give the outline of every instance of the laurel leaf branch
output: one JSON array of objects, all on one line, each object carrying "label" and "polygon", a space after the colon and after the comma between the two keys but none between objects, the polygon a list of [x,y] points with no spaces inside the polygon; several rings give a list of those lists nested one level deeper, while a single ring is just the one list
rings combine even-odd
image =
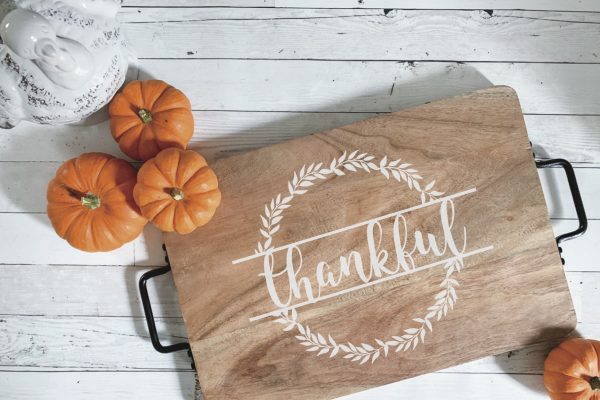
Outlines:
[{"label": "laurel leaf branch", "polygon": [[[425,317],[412,319],[418,325],[405,329],[403,333],[388,340],[374,339],[376,346],[367,343],[355,344],[349,342],[339,343],[330,335],[325,336],[311,331],[310,327],[299,322],[296,309],[287,310],[278,315],[274,322],[285,325],[284,332],[296,329],[298,333],[295,337],[308,352],[315,352],[317,356],[328,355],[332,358],[339,354],[344,354],[343,358],[361,364],[371,361],[372,364],[381,357],[387,357],[391,350],[397,352],[415,349],[419,343],[423,343],[427,333],[433,330],[432,321],[435,317],[438,321],[452,309],[457,300],[456,289],[458,282],[452,277],[455,272],[460,272],[463,265],[462,256],[451,259],[444,267],[446,276],[440,285],[441,289],[435,296],[435,303],[427,309]],[[356,172],[363,169],[365,172],[378,171],[387,179],[392,178],[399,182],[405,182],[411,190],[419,192],[422,203],[435,200],[445,193],[434,190],[435,179],[422,186],[423,178],[410,163],[401,163],[401,159],[391,161],[385,156],[376,164],[374,156],[356,151],[349,153],[345,152],[339,157],[335,158],[324,168],[323,163],[304,165],[296,172],[288,183],[287,194],[279,194],[264,206],[264,214],[260,216],[261,227],[259,231],[264,240],[258,242],[255,254],[263,254],[273,247],[272,242],[273,236],[279,231],[284,210],[290,207],[290,203],[294,196],[306,194],[308,188],[314,185],[317,180],[325,180],[330,175],[343,176],[349,171]]]}]

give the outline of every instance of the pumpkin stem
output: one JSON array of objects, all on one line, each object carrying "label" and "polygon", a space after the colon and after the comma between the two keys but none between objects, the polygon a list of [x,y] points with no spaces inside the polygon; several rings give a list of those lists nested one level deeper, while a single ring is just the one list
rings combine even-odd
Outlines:
[{"label": "pumpkin stem", "polygon": [[592,390],[600,390],[600,377],[596,376],[597,377],[592,377],[589,381],[590,387],[591,385]]},{"label": "pumpkin stem", "polygon": [[90,192],[88,192],[88,193],[81,197],[81,204],[86,207],[87,207],[92,210],[96,209],[96,208],[100,207],[101,203],[100,197]]},{"label": "pumpkin stem", "polygon": [[152,120],[152,116],[151,112],[148,109],[142,108],[138,110],[138,114],[140,118],[144,124],[150,123]]},{"label": "pumpkin stem", "polygon": [[171,188],[170,193],[170,194],[174,200],[179,201],[184,199],[184,195],[183,191],[179,188]]}]

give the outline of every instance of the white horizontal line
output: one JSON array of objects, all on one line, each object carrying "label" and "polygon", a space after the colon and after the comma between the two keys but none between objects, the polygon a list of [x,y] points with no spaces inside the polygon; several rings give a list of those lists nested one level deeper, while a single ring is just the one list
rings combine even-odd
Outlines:
[{"label": "white horizontal line", "polygon": [[362,226],[366,225],[374,221],[378,221],[419,209],[451,199],[475,192],[477,188],[472,188],[470,189],[446,196],[424,203],[378,217],[357,223],[331,231],[277,247],[268,251],[255,254],[232,261],[232,264],[237,264],[257,258],[261,257],[269,253],[273,253],[286,248],[306,243],[326,237]]},{"label": "white horizontal line", "polygon": [[[459,256],[454,256],[441,260],[416,268],[412,270],[392,275],[349,288],[333,293],[328,294],[311,301],[307,301],[279,309],[250,318],[250,323],[270,316],[276,316],[283,312],[293,309],[297,309],[304,306],[312,304],[358,290],[404,276],[412,274],[432,268],[446,263],[457,258]],[[488,246],[461,254],[462,258],[466,258],[487,251],[492,250],[494,246]]]}]

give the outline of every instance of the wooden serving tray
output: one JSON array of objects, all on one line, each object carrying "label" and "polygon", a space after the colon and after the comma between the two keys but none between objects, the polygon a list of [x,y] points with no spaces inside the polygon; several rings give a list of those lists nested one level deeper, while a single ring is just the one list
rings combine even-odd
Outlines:
[{"label": "wooden serving tray", "polygon": [[212,222],[188,236],[166,234],[166,244],[203,394],[206,399],[329,399],[568,334],[575,326],[576,320],[517,97],[510,87],[496,87],[363,121],[340,128],[223,159],[213,163],[224,198]]}]

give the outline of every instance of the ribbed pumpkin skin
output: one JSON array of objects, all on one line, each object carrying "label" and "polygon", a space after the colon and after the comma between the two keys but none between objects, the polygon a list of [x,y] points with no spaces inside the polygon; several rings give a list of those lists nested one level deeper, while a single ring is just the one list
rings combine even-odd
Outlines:
[{"label": "ribbed pumpkin skin", "polygon": [[186,234],[210,221],[221,200],[221,194],[218,188],[217,178],[213,170],[207,166],[205,159],[194,151],[171,148],[162,151],[154,158],[146,162],[138,172],[138,182],[134,189],[134,198],[144,216],[154,223],[161,231]]},{"label": "ribbed pumpkin skin", "polygon": [[544,384],[549,393],[551,399],[556,400],[600,400],[600,345],[600,341],[577,338],[564,340],[559,346],[552,350],[546,359],[544,367]]},{"label": "ribbed pumpkin skin", "polygon": [[[115,95],[109,107],[111,133],[118,143],[121,150],[130,157],[137,160],[146,160],[152,158],[163,149],[171,147],[185,149],[193,134],[194,122],[189,100],[181,91],[160,80],[147,80],[145,81],[133,81],[127,84],[122,91]],[[142,112],[147,114],[149,121],[145,122]]]},{"label": "ribbed pumpkin skin", "polygon": [[[113,250],[134,239],[141,233],[147,221],[141,214],[133,198],[133,188],[136,182],[136,170],[127,162],[104,153],[85,153],[78,157],[67,161],[59,167],[55,176],[49,183],[47,191],[47,210],[48,216],[57,234],[66,240],[75,248],[89,252],[96,252]],[[84,205],[82,200],[89,192],[99,197],[99,205],[94,209]]]}]

